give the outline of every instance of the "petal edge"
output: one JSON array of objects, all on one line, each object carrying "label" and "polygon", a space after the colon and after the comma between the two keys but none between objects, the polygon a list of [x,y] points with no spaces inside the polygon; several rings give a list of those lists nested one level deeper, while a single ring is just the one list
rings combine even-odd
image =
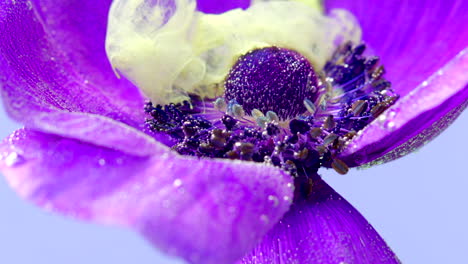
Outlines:
[{"label": "petal edge", "polygon": [[[403,156],[424,145],[448,127],[467,105],[468,101],[468,57],[468,47],[458,54],[455,58],[425,81],[410,93],[400,99],[377,119],[365,128],[352,140],[341,154],[341,158],[350,166],[358,166],[378,160],[378,163],[386,162]],[[382,159],[378,159],[397,148],[399,150],[388,155]]]}]

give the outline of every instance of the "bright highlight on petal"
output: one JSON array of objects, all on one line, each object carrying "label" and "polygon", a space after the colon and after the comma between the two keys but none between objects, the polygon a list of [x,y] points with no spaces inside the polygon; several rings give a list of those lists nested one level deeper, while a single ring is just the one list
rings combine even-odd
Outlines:
[{"label": "bright highlight on petal", "polygon": [[[324,16],[320,11],[301,1],[276,1],[255,3],[247,10],[236,9],[219,15],[206,14],[196,11],[196,5],[193,1],[177,0],[172,3],[161,3],[153,4],[149,1],[141,0],[116,0],[110,10],[106,49],[110,60],[115,70],[122,73],[134,83],[155,103],[163,104],[180,102],[189,98],[187,94],[195,94],[200,96],[213,98],[223,94],[224,88],[221,84],[231,67],[238,57],[256,48],[277,46],[299,51],[317,68],[321,68],[332,55],[338,44],[348,41],[360,42],[361,31],[354,17],[345,10],[333,10],[330,16]],[[286,18],[284,10],[288,10]]]}]

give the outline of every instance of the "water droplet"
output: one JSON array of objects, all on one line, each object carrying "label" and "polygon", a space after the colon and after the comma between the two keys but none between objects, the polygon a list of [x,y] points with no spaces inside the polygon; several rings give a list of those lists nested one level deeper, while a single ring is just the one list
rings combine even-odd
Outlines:
[{"label": "water droplet", "polygon": [[384,128],[390,131],[393,131],[396,127],[396,123],[394,121],[390,121],[390,120],[386,122],[385,121]]},{"label": "water droplet", "polygon": [[175,179],[173,183],[173,186],[176,187],[180,187],[182,184],[182,180],[180,179]]},{"label": "water droplet", "polygon": [[10,167],[18,166],[18,165],[22,164],[25,160],[21,155],[15,152],[12,152],[6,156],[4,160],[5,160],[5,164]]},{"label": "water droplet", "polygon": [[260,215],[260,219],[264,224],[268,224],[270,221],[269,217],[267,215],[263,214]]},{"label": "water droplet", "polygon": [[395,118],[398,112],[398,110],[394,109],[390,109],[388,112],[383,114],[378,117],[378,120],[381,125],[383,129],[387,130],[392,131],[396,128]]},{"label": "water droplet", "polygon": [[387,115],[381,115],[379,116],[378,116],[377,120],[381,123],[385,122],[387,119]]},{"label": "water droplet", "polygon": [[277,197],[273,195],[269,195],[268,198],[268,200],[272,203],[274,207],[277,207],[279,205],[279,201],[278,197]]},{"label": "water droplet", "polygon": [[387,114],[388,118],[395,118],[395,117],[397,114],[397,109],[390,109]]}]

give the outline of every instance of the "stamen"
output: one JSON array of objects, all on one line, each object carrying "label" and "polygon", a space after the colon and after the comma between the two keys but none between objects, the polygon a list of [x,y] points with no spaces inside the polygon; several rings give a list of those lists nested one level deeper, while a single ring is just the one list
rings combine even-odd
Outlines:
[{"label": "stamen", "polygon": [[222,122],[226,128],[228,130],[232,130],[237,123],[238,121],[231,116],[229,115],[224,115],[221,120],[222,120]]},{"label": "stamen", "polygon": [[256,118],[256,122],[259,127],[264,128],[265,128],[268,122],[268,119],[264,116],[260,116]]},{"label": "stamen", "polygon": [[366,102],[368,101],[361,100],[357,100],[352,104],[351,109],[355,117],[356,116],[360,116],[363,112],[367,110],[368,103]]},{"label": "stamen", "polygon": [[181,154],[201,157],[235,159],[256,162],[264,162],[281,168],[295,177],[296,195],[308,196],[319,167],[332,168],[340,174],[345,174],[350,170],[344,162],[336,158],[347,143],[363,128],[375,119],[399,98],[391,88],[391,84],[383,78],[384,68],[378,65],[378,58],[374,57],[367,58],[363,56],[365,45],[354,46],[347,44],[337,50],[333,57],[325,66],[318,79],[307,61],[297,52],[274,47],[255,50],[241,57],[229,74],[226,80],[226,93],[224,97],[213,99],[192,96],[190,102],[160,106],[147,103],[144,110],[150,115],[146,122],[150,129],[156,132],[168,134],[174,141],[172,148]]},{"label": "stamen", "polygon": [[272,111],[268,111],[266,114],[266,116],[268,120],[268,121],[272,122],[277,123],[279,122],[279,118],[277,114],[276,113]]},{"label": "stamen", "polygon": [[388,108],[385,102],[380,102],[371,109],[371,115],[375,118],[376,118]]},{"label": "stamen", "polygon": [[316,127],[312,129],[311,129],[309,134],[311,134],[309,135],[313,138],[316,138],[320,136],[322,133],[323,132],[321,128],[320,127]]},{"label": "stamen", "polygon": [[264,117],[264,115],[261,111],[257,109],[253,109],[251,115],[255,118]]},{"label": "stamen", "polygon": [[338,135],[332,133],[328,135],[324,138],[323,143],[324,146],[327,146],[334,142],[334,141],[338,139]]},{"label": "stamen", "polygon": [[314,106],[313,102],[306,98],[305,100],[304,98],[304,105],[309,113],[313,115],[313,113],[314,115],[317,109],[315,105]]},{"label": "stamen", "polygon": [[349,170],[349,167],[342,161],[336,158],[334,158],[332,164],[332,168],[337,172],[342,175],[346,175]]},{"label": "stamen", "polygon": [[306,121],[295,119],[288,123],[292,134],[300,133],[303,134],[309,131],[310,130],[310,126],[309,125]]},{"label": "stamen", "polygon": [[334,121],[334,117],[333,115],[329,115],[325,120],[324,125],[323,123],[323,127],[327,130],[333,130],[335,128],[336,124],[335,119]]}]

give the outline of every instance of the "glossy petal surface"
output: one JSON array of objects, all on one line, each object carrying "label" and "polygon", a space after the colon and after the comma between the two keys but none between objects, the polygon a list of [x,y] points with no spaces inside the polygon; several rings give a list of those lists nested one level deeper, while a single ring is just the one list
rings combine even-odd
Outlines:
[{"label": "glossy petal surface", "polygon": [[378,163],[390,161],[405,155],[422,146],[438,135],[453,122],[466,107],[468,102],[468,50],[467,48],[449,63],[404,97],[399,99],[399,101],[363,130],[351,142],[342,154],[342,158],[351,166],[357,166],[371,162]]},{"label": "glossy petal surface", "polygon": [[118,80],[113,73],[105,55],[104,44],[108,7],[111,1],[34,1],[21,1],[1,0],[0,5],[0,71],[2,87],[2,96],[8,112],[14,119],[27,124],[29,117],[39,112],[51,112],[59,110],[100,114],[128,124],[137,128],[144,121],[144,114],[141,110],[144,101],[136,88],[124,80]]},{"label": "glossy petal surface", "polygon": [[28,130],[19,130],[0,144],[0,168],[5,175],[10,185],[22,196],[49,210],[56,211],[73,217],[102,223],[129,226],[140,230],[156,246],[171,254],[181,256],[195,263],[230,263],[239,258],[252,248],[255,244],[282,216],[289,208],[291,199],[283,199],[292,195],[291,178],[276,168],[250,163],[239,166],[239,162],[216,160],[201,160],[165,153],[165,147],[156,148],[161,154],[150,157],[138,157],[125,154],[121,152],[61,137]]},{"label": "glossy petal surface", "polygon": [[291,209],[277,225],[268,233],[257,247],[238,264],[280,264],[284,263],[293,264],[327,264],[350,263],[368,264],[399,263],[395,255],[373,228],[352,206],[325,183],[321,181],[314,186],[315,190],[308,200],[294,204]]}]

